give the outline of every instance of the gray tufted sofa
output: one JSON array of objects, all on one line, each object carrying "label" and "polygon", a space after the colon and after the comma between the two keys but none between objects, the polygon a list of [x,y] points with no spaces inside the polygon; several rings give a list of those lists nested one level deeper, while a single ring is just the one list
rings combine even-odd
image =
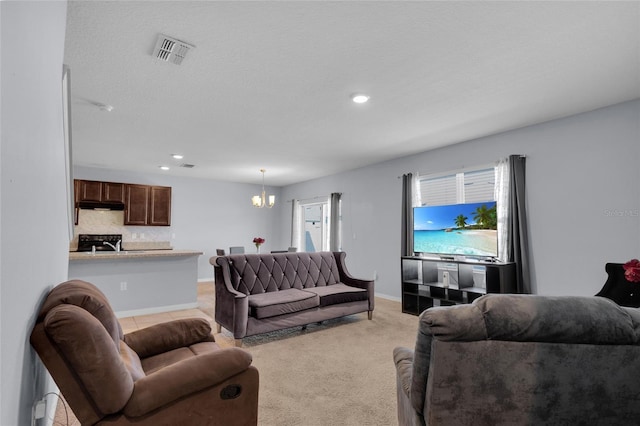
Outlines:
[{"label": "gray tufted sofa", "polygon": [[415,351],[399,347],[394,350],[397,382],[398,415],[399,425],[470,425],[479,426],[518,425],[640,425],[640,309],[620,307],[612,301],[601,297],[549,297],[530,295],[504,295],[492,294],[476,299],[472,304],[432,308],[424,311],[420,317]]},{"label": "gray tufted sofa", "polygon": [[223,327],[232,332],[237,346],[241,346],[244,337],[296,326],[300,326],[367,311],[370,320],[374,309],[374,281],[353,278],[348,272],[344,262],[346,252],[296,252],[272,254],[241,254],[211,257],[209,262],[214,266],[215,278],[215,318],[218,334]]}]

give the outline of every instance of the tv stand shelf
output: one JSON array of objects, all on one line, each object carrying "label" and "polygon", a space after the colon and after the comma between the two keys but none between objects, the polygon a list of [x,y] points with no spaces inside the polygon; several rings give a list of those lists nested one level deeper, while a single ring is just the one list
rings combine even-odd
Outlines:
[{"label": "tv stand shelf", "polygon": [[435,258],[413,257],[401,257],[402,286],[402,312],[418,315],[426,309],[433,306],[444,306],[470,302],[487,293],[515,293],[515,263],[486,262],[471,260],[455,260]]}]

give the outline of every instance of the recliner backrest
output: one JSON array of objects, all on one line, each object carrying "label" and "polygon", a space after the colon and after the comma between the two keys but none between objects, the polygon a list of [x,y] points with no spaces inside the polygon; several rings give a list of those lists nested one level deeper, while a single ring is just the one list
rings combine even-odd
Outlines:
[{"label": "recliner backrest", "polygon": [[87,282],[80,280],[70,280],[59,285],[53,288],[45,300],[39,312],[36,322],[41,322],[50,310],[61,304],[67,304],[79,306],[99,320],[112,338],[114,343],[123,339],[123,332],[115,314],[105,295],[95,286]]},{"label": "recliner backrest", "polygon": [[90,283],[78,280],[71,280],[54,287],[45,300],[39,312],[30,340],[32,345],[62,392],[77,418],[83,424],[92,424],[109,414],[120,411],[131,396],[134,380],[140,377],[139,357],[124,344],[122,329],[108,301],[102,292]]}]

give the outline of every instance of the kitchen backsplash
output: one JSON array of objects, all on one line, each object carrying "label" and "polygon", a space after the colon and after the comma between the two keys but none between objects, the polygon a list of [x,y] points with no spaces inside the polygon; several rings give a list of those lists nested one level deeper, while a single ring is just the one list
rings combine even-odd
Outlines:
[{"label": "kitchen backsplash", "polygon": [[70,244],[70,250],[73,251],[77,248],[79,234],[122,234],[123,238],[123,248],[127,246],[138,249],[142,249],[146,245],[161,248],[170,247],[171,233],[171,227],[143,226],[124,226],[124,211],[102,210],[95,210],[81,209],[79,212],[78,223],[75,227],[73,240]]}]

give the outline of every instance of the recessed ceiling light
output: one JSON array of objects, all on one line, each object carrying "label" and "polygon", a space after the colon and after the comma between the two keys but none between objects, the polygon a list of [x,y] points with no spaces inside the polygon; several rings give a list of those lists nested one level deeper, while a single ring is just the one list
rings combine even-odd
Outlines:
[{"label": "recessed ceiling light", "polygon": [[365,94],[353,94],[351,98],[353,102],[360,104],[365,103],[370,99],[370,96],[369,96]]},{"label": "recessed ceiling light", "polygon": [[158,167],[162,170],[166,170],[164,171],[170,170],[170,167],[166,166],[160,166]]},{"label": "recessed ceiling light", "polygon": [[174,154],[171,156],[175,159],[182,159],[183,157],[183,155],[179,154]]}]

